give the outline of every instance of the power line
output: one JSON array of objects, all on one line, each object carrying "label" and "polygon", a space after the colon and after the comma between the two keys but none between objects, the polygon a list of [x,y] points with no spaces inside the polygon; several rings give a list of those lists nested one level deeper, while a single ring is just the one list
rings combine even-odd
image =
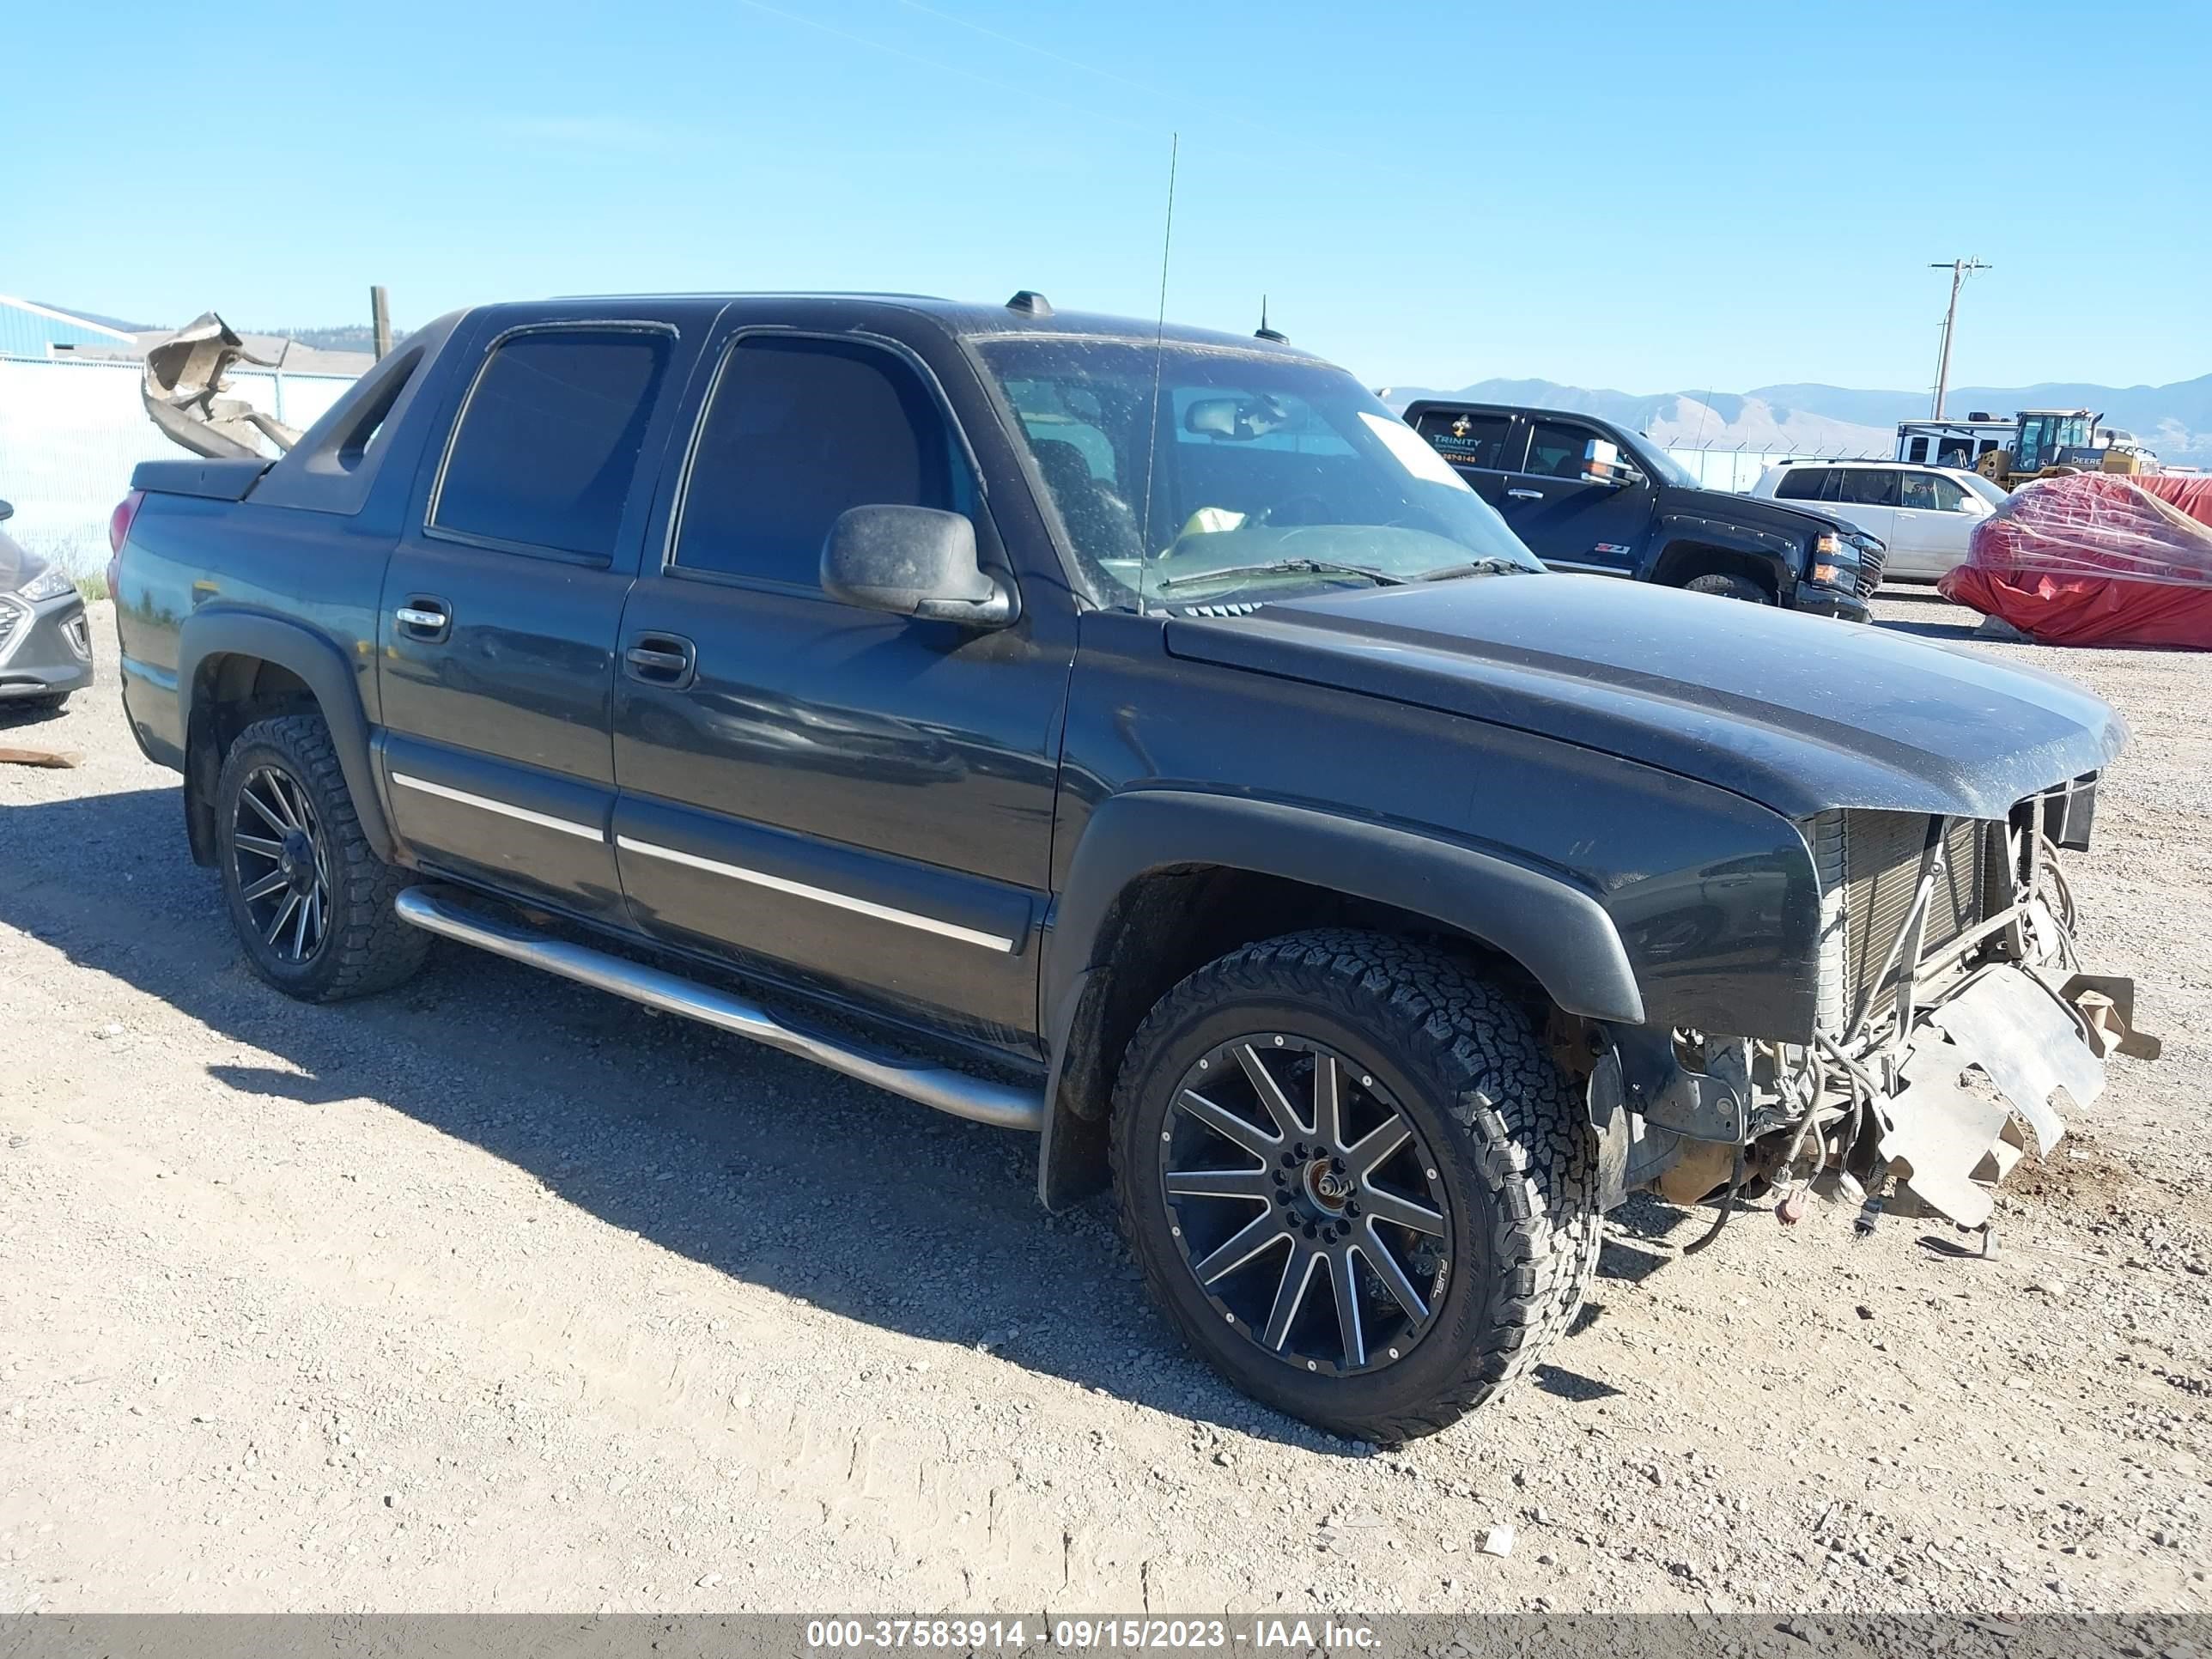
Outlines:
[{"label": "power line", "polygon": [[1937,378],[1934,392],[1932,419],[1942,420],[1955,319],[1960,287],[1967,275],[1995,268],[1974,258],[1944,262],[1931,262],[1929,269],[1950,269],[1953,274],[1949,301],[1943,325]]}]

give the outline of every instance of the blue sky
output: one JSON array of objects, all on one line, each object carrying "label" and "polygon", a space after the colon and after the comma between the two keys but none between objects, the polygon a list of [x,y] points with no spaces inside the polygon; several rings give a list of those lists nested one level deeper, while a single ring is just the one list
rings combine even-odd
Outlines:
[{"label": "blue sky", "polygon": [[2036,0],[1981,8],[1873,3],[1239,3],[1237,0],[756,0],[311,8],[243,2],[202,27],[154,3],[27,7],[12,16],[0,110],[0,292],[170,324],[212,306],[246,327],[361,319],[369,283],[386,283],[402,325],[481,300],[626,289],[874,288],[993,299],[1033,286],[1064,307],[1152,313],[1171,131],[1182,133],[1170,313],[1191,323],[1249,330],[1267,292],[1276,325],[1377,385],[1525,375],[1641,392],[1798,381],[1917,389],[1931,380],[1947,278],[1927,262],[1971,253],[1994,264],[1965,298],[1953,384],[2170,381],[2212,372],[2212,21],[2205,0],[2136,0],[2120,15]]}]

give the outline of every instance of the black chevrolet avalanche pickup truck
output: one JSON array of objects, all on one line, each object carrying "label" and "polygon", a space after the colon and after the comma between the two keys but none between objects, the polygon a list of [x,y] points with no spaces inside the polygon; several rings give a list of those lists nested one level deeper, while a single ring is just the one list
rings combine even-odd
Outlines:
[{"label": "black chevrolet avalanche pickup truck", "polygon": [[1590,415],[1536,408],[1420,399],[1408,405],[1405,418],[1504,519],[1524,544],[1555,569],[1624,577],[1859,622],[1871,620],[1867,599],[1881,584],[1884,544],[1847,521],[1814,511],[1705,488],[1650,440]]},{"label": "black chevrolet avalanche pickup truck", "polygon": [[[1247,1391],[1317,1425],[1386,1443],[1438,1428],[1497,1393],[1575,1319],[1610,1204],[1650,1186],[1681,1204],[1831,1195],[1986,1221],[1992,1173],[2060,1133],[2052,1092],[2094,1100],[2110,1046],[2136,1048],[2128,982],[2080,969],[2058,850],[2087,844],[2096,781],[2125,737],[2110,708],[2067,682],[1872,630],[1546,569],[1450,465],[1346,373],[1278,342],[1066,314],[1026,292],[1003,307],[867,296],[628,297],[491,306],[446,317],[405,340],[279,459],[147,463],[116,520],[115,586],[127,715],[146,754],[183,774],[183,824],[256,971],[291,996],[327,1002],[398,985],[436,934],[807,1057],[932,1107],[1039,1136],[1042,1199],[1065,1206],[1109,1185],[1152,1295],[1191,1346]],[[854,1145],[844,1205],[901,1176]]]}]

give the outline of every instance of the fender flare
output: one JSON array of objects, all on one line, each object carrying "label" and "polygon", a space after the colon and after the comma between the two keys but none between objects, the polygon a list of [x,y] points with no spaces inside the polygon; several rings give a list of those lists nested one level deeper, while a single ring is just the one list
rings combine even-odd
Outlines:
[{"label": "fender flare", "polygon": [[1105,1061],[1095,1050],[1096,1005],[1107,967],[1108,924],[1121,898],[1143,877],[1183,867],[1224,868],[1289,879],[1407,910],[1479,939],[1521,963],[1563,1010],[1606,1022],[1639,1026],[1645,1018],[1642,995],[1613,919],[1590,893],[1559,877],[1442,836],[1265,799],[1150,787],[1112,797],[1094,812],[1079,842],[1045,941],[1042,1014],[1052,1043],[1040,1177],[1046,1203],[1058,1209],[1079,1194],[1079,1152],[1064,1144],[1062,1117],[1082,1118],[1084,1082],[1067,1074]]},{"label": "fender flare", "polygon": [[267,661],[296,674],[313,693],[330,732],[352,803],[366,839],[379,858],[392,862],[399,848],[385,811],[372,761],[370,730],[351,665],[333,641],[295,622],[264,612],[204,608],[188,617],[180,628],[177,670],[179,696],[185,699],[185,730],[188,746],[198,700],[200,667],[210,656],[242,655]]},{"label": "fender flare", "polygon": [[1797,541],[1785,532],[1688,514],[1662,514],[1654,538],[1650,573],[1655,577],[1674,547],[1685,544],[1735,553],[1771,568],[1778,597],[1786,599],[1799,579]]}]

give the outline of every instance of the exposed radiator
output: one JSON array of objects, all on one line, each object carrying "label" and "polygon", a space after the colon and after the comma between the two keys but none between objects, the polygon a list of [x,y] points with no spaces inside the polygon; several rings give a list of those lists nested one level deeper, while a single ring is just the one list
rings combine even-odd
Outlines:
[{"label": "exposed radiator", "polygon": [[[1931,819],[1926,815],[1871,811],[1823,813],[1806,826],[1823,890],[1820,1023],[1824,1030],[1838,1030],[1865,1002],[1902,930],[1917,885],[1922,856]],[[1960,937],[1983,918],[1989,825],[1980,820],[1955,820],[1947,836],[1945,866],[1933,891],[1923,933],[1923,954]]]}]

